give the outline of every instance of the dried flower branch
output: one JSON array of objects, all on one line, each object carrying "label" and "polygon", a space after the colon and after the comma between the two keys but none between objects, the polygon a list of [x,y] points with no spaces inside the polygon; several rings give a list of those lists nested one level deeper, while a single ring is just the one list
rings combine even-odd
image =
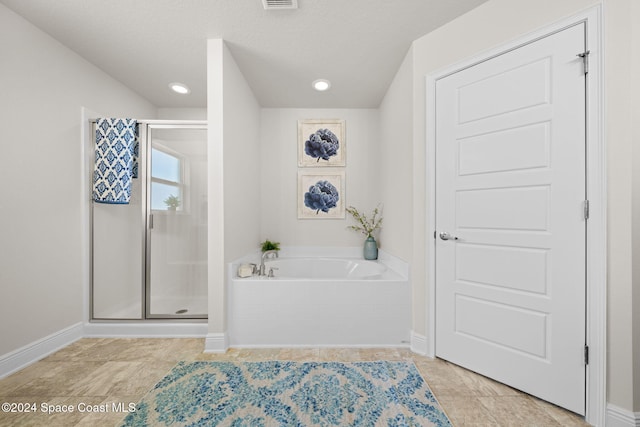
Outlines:
[{"label": "dried flower branch", "polygon": [[346,210],[358,223],[358,225],[353,225],[347,227],[350,229],[360,232],[368,237],[372,237],[372,235],[376,230],[381,228],[382,223],[383,219],[380,213],[379,205],[373,210],[371,218],[367,218],[366,214],[361,214],[355,207],[351,206],[347,207]]}]

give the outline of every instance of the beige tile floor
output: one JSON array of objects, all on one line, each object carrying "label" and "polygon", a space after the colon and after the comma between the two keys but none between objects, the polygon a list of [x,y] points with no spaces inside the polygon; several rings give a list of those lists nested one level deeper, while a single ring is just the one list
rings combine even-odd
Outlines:
[{"label": "beige tile floor", "polygon": [[[139,401],[179,360],[228,360],[249,361],[272,360],[320,361],[401,360],[413,360],[455,426],[583,426],[587,425],[580,417],[491,380],[444,361],[416,355],[405,349],[341,349],[320,348],[298,349],[230,349],[226,354],[203,354],[203,339],[83,339],[12,375],[0,380],[0,403],[15,403],[14,409],[23,404],[35,405],[35,413],[12,413],[0,412],[0,426],[65,426],[115,426],[127,415],[117,409]],[[64,405],[74,407],[73,413],[56,412],[49,414],[41,410],[63,411]],[[99,412],[87,412],[94,408]]]}]

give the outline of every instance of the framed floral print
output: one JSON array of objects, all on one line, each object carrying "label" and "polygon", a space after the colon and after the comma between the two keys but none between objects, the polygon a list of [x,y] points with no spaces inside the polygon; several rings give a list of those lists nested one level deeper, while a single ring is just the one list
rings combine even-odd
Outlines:
[{"label": "framed floral print", "polygon": [[310,172],[307,170],[298,170],[298,219],[341,219],[345,218],[345,172],[340,170],[336,171],[324,170],[321,172]]},{"label": "framed floral print", "polygon": [[319,119],[315,120],[298,120],[298,167],[323,167],[346,166],[345,126],[345,120],[337,119]]}]

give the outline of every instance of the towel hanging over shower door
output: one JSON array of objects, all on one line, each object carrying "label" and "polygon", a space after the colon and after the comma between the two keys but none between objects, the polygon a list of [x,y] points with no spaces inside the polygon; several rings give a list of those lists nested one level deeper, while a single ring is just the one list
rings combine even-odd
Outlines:
[{"label": "towel hanging over shower door", "polygon": [[131,178],[137,178],[138,166],[138,128],[136,119],[118,118],[101,118],[96,120],[95,149],[95,159],[93,179],[93,200],[100,203],[117,204],[128,204],[131,196]]}]

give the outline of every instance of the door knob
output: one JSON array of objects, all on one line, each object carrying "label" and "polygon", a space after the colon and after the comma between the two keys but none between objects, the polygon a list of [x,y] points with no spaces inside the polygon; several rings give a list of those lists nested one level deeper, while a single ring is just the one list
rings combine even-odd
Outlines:
[{"label": "door knob", "polygon": [[440,231],[439,236],[442,240],[458,240],[458,237],[450,235],[448,232],[441,232]]}]

